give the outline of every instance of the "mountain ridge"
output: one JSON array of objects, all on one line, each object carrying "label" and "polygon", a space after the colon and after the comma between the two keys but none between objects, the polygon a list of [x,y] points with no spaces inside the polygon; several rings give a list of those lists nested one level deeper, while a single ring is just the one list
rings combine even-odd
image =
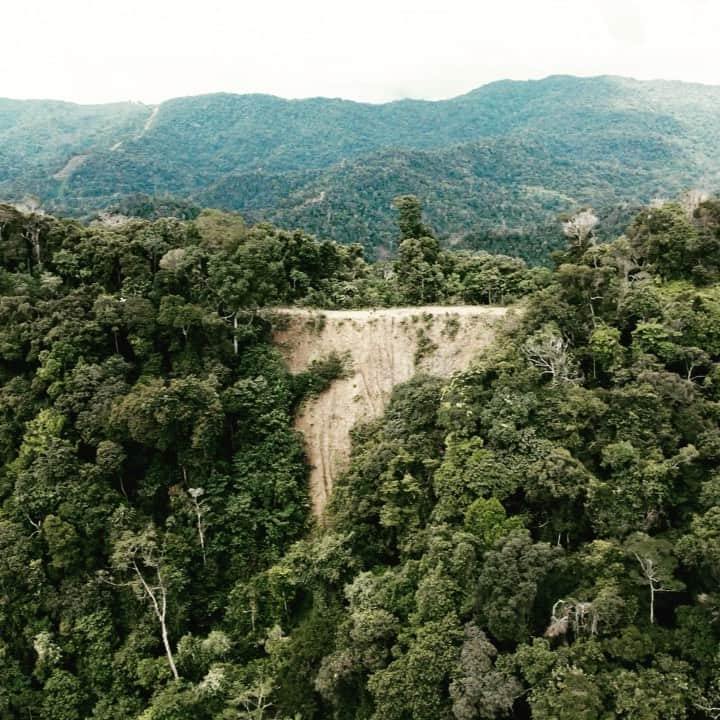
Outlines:
[{"label": "mountain ridge", "polygon": [[466,97],[493,86],[512,85],[527,85],[538,84],[556,80],[592,81],[607,80],[624,82],[647,86],[655,85],[678,86],[685,88],[694,87],[700,89],[716,89],[720,93],[720,84],[661,78],[641,79],[631,76],[609,73],[594,75],[576,75],[568,73],[554,73],[543,77],[521,80],[510,78],[501,78],[484,83],[458,94],[442,98],[405,97],[376,102],[328,95],[312,95],[294,98],[265,92],[250,92],[246,93],[226,91],[222,90],[203,93],[178,95],[158,102],[147,102],[140,100],[115,100],[106,102],[88,103],[49,97],[23,98],[0,96],[0,103],[52,103],[84,108],[93,108],[128,105],[154,108],[172,101],[216,96],[257,97],[272,98],[289,102],[302,102],[314,100],[335,100],[354,104],[374,107],[392,105],[398,103],[443,103]]},{"label": "mountain ridge", "polygon": [[[36,194],[52,212],[83,216],[109,207],[122,208],[127,196],[167,197],[244,213],[253,221],[268,220],[288,228],[301,226],[323,238],[358,241],[377,254],[387,252],[394,243],[393,195],[415,193],[425,202],[430,221],[442,238],[467,238],[510,231],[526,238],[525,258],[538,260],[537,239],[558,214],[585,205],[596,205],[605,221],[624,206],[638,207],[657,196],[674,196],[687,187],[720,188],[720,153],[713,140],[720,132],[720,87],[671,81],[643,81],[608,75],[585,78],[556,74],[542,80],[493,82],[447,100],[401,100],[378,104],[320,97],[288,100],[274,95],[217,93],[175,98],[156,105],[128,104],[89,106],[48,103],[48,117],[37,117],[44,102],[0,101],[0,198],[14,200]],[[623,229],[607,226],[608,237]],[[78,155],[86,158],[68,165]]]}]

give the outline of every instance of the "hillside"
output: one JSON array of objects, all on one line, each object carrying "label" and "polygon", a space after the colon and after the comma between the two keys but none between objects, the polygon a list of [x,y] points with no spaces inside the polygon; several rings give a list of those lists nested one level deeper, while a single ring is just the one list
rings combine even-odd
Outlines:
[{"label": "hillside", "polygon": [[[401,242],[396,263],[369,265],[357,246],[328,242],[207,209],[191,222],[172,219],[90,224],[0,207],[0,718],[48,720],[657,720],[717,720],[720,598],[720,200],[657,204],[638,213],[622,238],[599,244],[584,212],[551,269],[529,268],[515,258],[444,251],[426,234],[418,202],[408,197],[397,207]],[[521,296],[520,313],[501,306]]]},{"label": "hillside", "polygon": [[344,376],[334,380],[328,389],[317,397],[307,399],[296,417],[295,426],[303,433],[310,466],[310,494],[314,513],[321,518],[335,480],[346,470],[351,447],[351,431],[358,422],[366,423],[383,415],[394,387],[407,381],[418,372],[445,378],[457,371],[466,369],[471,360],[492,342],[507,313],[507,308],[482,306],[422,306],[379,310],[322,311],[284,310],[280,318],[284,321],[273,335],[292,373],[302,373],[332,352],[344,359],[348,366]]},{"label": "hillside", "polygon": [[59,101],[25,101],[0,99],[0,188],[18,188],[39,193],[45,198],[57,195],[61,185],[77,172],[81,164],[96,154],[139,135],[152,109],[138,103],[121,103],[104,105],[84,106]]},{"label": "hillside", "polygon": [[0,195],[13,199],[34,192],[52,209],[81,214],[118,203],[131,194],[160,195],[240,211],[252,221],[269,219],[285,227],[301,226],[323,238],[360,242],[381,252],[391,247],[395,236],[390,203],[395,194],[415,193],[425,202],[430,222],[449,243],[497,249],[517,248],[533,261],[547,256],[552,241],[545,227],[559,213],[589,203],[600,209],[605,221],[605,238],[613,235],[636,207],[657,196],[674,196],[686,186],[701,186],[711,190],[720,185],[720,153],[714,140],[720,130],[720,88],[667,82],[639,82],[616,77],[580,78],[559,75],[541,81],[492,83],[457,98],[440,102],[404,101],[375,105],[323,98],[287,101],[272,96],[223,94],[174,99],[154,108],[134,104],[91,109],[63,104],[4,101],[0,134],[4,170],[0,175]]}]

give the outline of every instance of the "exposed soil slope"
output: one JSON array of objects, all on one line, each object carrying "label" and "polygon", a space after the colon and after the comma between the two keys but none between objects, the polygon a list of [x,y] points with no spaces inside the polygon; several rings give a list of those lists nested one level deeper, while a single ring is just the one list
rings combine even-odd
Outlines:
[{"label": "exposed soil slope", "polygon": [[361,311],[314,311],[290,309],[280,311],[286,317],[274,337],[293,373],[302,372],[314,360],[325,358],[331,353],[348,354],[351,368],[348,377],[336,380],[326,392],[307,402],[298,415],[296,425],[305,437],[308,455],[313,468],[311,475],[311,496],[315,514],[320,518],[335,479],[346,467],[350,450],[350,431],[356,423],[373,419],[382,414],[394,386],[407,380],[420,371],[444,377],[466,367],[475,356],[492,342],[499,327],[507,318],[507,308],[480,306],[426,307],[396,308]]},{"label": "exposed soil slope", "polygon": [[67,162],[64,167],[53,175],[53,178],[57,180],[65,180],[71,176],[73,172],[77,169],[86,161],[89,156],[87,155],[73,155]]}]

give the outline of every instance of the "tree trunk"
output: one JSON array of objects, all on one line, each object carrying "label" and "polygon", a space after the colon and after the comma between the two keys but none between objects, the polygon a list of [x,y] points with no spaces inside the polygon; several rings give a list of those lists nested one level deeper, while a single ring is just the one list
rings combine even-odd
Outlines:
[{"label": "tree trunk", "polygon": [[239,351],[238,340],[237,336],[238,322],[238,313],[236,312],[233,317],[233,329],[234,327],[233,340],[234,353],[237,357]]},{"label": "tree trunk", "polygon": [[202,520],[202,510],[199,502],[197,498],[193,496],[193,501],[196,514],[197,527],[203,559],[203,565],[206,566],[206,555],[204,531]]},{"label": "tree trunk", "polygon": [[37,262],[38,269],[42,271],[42,264],[40,242],[40,230],[36,227],[31,231],[31,235],[30,237],[34,255]]},{"label": "tree trunk", "polygon": [[[159,568],[156,569],[158,583],[157,587],[150,587],[136,563],[133,560],[133,567],[144,589],[151,601],[155,613],[161,627],[161,636],[171,671],[175,680],[180,679],[174,660],[169,640],[166,623],[167,603],[167,592],[162,580]],[[159,590],[161,597],[161,603],[159,604],[155,592]]]},{"label": "tree trunk", "polygon": [[164,588],[162,588],[162,611],[159,617],[161,625],[161,630],[162,638],[168,660],[175,681],[179,679],[179,675],[175,664],[170,645],[167,630],[165,619],[166,609],[166,594]]},{"label": "tree trunk", "polygon": [[654,601],[655,589],[651,580],[650,585],[650,620],[651,624],[654,624]]}]

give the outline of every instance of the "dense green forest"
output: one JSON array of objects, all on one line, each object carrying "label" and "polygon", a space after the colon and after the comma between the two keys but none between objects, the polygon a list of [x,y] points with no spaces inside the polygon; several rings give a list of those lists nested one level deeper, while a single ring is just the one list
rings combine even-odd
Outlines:
[{"label": "dense green forest", "polygon": [[[720,593],[720,200],[689,207],[671,203],[642,210],[614,242],[599,243],[595,216],[587,210],[568,220],[553,270],[528,269],[520,259],[444,251],[424,223],[416,197],[399,197],[394,204],[400,229],[397,262],[369,265],[360,246],[323,242],[264,223],[249,227],[236,215],[204,210],[191,220],[159,219],[87,225],[1,206],[0,221],[0,718],[57,720],[216,720],[273,718],[359,720],[534,718],[538,720],[717,718],[720,714]],[[482,359],[448,382],[422,375],[396,388],[385,416],[355,430],[351,467],[336,486],[322,526],[309,517],[306,461],[292,415],[305,398],[326,388],[343,368],[333,357],[291,376],[270,342],[274,305],[350,307],[431,302],[506,302],[519,299],[519,319]]]},{"label": "dense green forest", "polygon": [[110,207],[133,208],[145,217],[177,213],[182,203],[239,211],[252,222],[269,221],[287,230],[299,226],[323,239],[360,243],[380,259],[396,250],[392,197],[413,192],[426,203],[429,220],[445,244],[517,255],[533,262],[545,261],[561,244],[549,225],[559,213],[592,204],[603,221],[597,232],[604,241],[621,234],[633,214],[655,197],[676,197],[685,187],[719,188],[720,156],[715,140],[720,132],[720,88],[670,82],[641,82],[615,77],[580,78],[560,75],[539,81],[490,83],[458,98],[438,102],[404,101],[375,105],[321,98],[288,101],[272,96],[220,94],[174,99],[155,107],[134,103],[93,107],[41,101],[0,101],[0,198],[19,201],[29,194],[38,196],[48,211],[84,217]]}]

